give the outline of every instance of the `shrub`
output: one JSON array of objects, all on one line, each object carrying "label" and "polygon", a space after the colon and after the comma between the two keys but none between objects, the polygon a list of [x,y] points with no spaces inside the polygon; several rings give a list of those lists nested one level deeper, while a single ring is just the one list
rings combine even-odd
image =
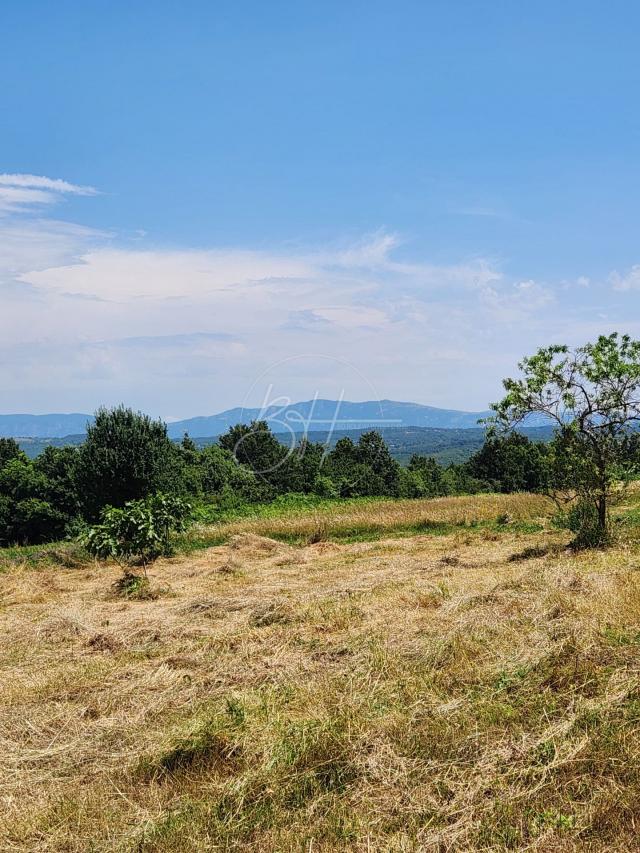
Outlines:
[{"label": "shrub", "polygon": [[63,538],[68,520],[67,516],[49,503],[35,498],[28,498],[17,503],[14,508],[12,516],[12,527],[15,540],[22,543],[39,544]]},{"label": "shrub", "polygon": [[313,484],[313,492],[320,497],[333,499],[338,497],[338,490],[335,484],[330,477],[323,475],[317,475]]},{"label": "shrub", "polygon": [[102,512],[100,523],[90,528],[81,538],[82,543],[89,553],[99,559],[106,560],[111,558],[124,567],[140,563],[144,568],[158,557],[170,555],[172,534],[184,531],[192,509],[182,498],[159,494],[143,500],[129,502],[122,508],[109,507]]},{"label": "shrub", "polygon": [[608,543],[610,536],[609,528],[601,528],[597,507],[594,502],[582,497],[565,513],[560,514],[555,520],[556,525],[571,530],[576,536],[571,544],[576,548],[590,548],[603,546]]},{"label": "shrub", "polygon": [[122,576],[111,585],[115,593],[123,598],[139,600],[153,600],[159,596],[155,591],[151,589],[149,581],[146,576],[141,576],[126,568]]}]

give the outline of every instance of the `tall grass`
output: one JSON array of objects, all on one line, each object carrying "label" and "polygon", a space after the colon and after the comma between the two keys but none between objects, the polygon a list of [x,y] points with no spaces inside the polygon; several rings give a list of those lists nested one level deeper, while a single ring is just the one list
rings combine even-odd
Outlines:
[{"label": "tall grass", "polygon": [[457,527],[478,527],[491,523],[526,523],[548,516],[553,508],[551,502],[543,496],[527,494],[502,495],[483,494],[471,496],[416,500],[360,499],[342,501],[321,500],[291,505],[288,501],[254,508],[254,512],[238,518],[224,519],[214,524],[197,525],[180,543],[187,550],[223,543],[239,533],[250,533],[293,543],[320,541],[324,539],[351,540],[374,538],[388,534],[448,533]]}]

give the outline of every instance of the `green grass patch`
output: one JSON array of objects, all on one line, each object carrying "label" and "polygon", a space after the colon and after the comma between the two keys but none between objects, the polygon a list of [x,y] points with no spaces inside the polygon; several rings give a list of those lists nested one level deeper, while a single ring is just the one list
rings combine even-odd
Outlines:
[{"label": "green grass patch", "polygon": [[[513,522],[507,527],[496,521],[484,521],[452,523],[425,520],[417,523],[403,524],[389,524],[372,522],[366,525],[353,525],[341,526],[339,521],[332,530],[331,523],[319,533],[284,533],[277,529],[262,529],[260,534],[293,546],[303,546],[319,541],[323,541],[346,544],[369,541],[376,541],[386,538],[406,538],[419,535],[446,536],[462,531],[479,534],[489,532],[500,534],[507,532],[525,535],[539,533],[545,528],[538,522]],[[177,550],[183,553],[190,553],[212,547],[227,544],[230,535],[214,525],[210,528],[194,530],[180,537],[176,543]],[[259,518],[281,518],[284,514],[270,516],[255,516]]]},{"label": "green grass patch", "polygon": [[292,493],[279,496],[272,501],[263,503],[234,503],[227,505],[212,503],[198,506],[195,513],[197,521],[203,524],[213,524],[241,520],[276,519],[292,515],[319,514],[331,514],[338,507],[347,509],[374,506],[385,503],[393,502],[394,498],[382,497],[344,498],[325,498],[311,494]]},{"label": "green grass patch", "polygon": [[91,559],[84,549],[75,541],[60,541],[46,544],[23,546],[14,546],[0,549],[0,572],[6,571],[19,565],[25,565],[31,568],[60,567],[65,568],[78,568],[85,564]]}]

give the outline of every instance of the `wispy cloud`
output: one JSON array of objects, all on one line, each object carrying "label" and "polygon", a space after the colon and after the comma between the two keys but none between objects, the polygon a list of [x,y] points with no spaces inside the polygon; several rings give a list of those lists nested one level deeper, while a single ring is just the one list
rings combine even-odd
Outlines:
[{"label": "wispy cloud", "polygon": [[391,252],[403,242],[397,234],[388,233],[381,229],[358,240],[347,248],[336,252],[334,256],[329,255],[328,260],[346,268],[376,268],[389,266]]},{"label": "wispy cloud", "polygon": [[33,208],[54,204],[64,195],[91,196],[99,193],[94,187],[76,185],[63,180],[28,174],[12,174],[2,173],[0,177],[0,213],[8,213],[23,212]]},{"label": "wispy cloud", "polygon": [[614,271],[609,275],[608,280],[615,291],[625,291],[640,290],[640,264],[632,266],[626,273],[621,273]]},{"label": "wispy cloud", "polygon": [[[581,300],[576,300],[576,286],[511,276],[491,257],[463,258],[447,265],[408,258],[410,248],[399,235],[383,230],[331,245],[255,251],[251,248],[165,249],[149,246],[144,235],[133,245],[112,235],[44,215],[54,203],[70,195],[92,195],[95,190],[44,177],[5,175],[0,176],[0,196],[9,189],[43,193],[19,202],[6,196],[0,224],[0,384],[4,410],[82,409],[122,400],[156,413],[202,414],[237,404],[268,364],[288,364],[281,372],[288,397],[338,396],[342,390],[354,399],[372,394],[363,376],[386,397],[413,398],[426,403],[484,408],[500,388],[499,381],[523,354],[551,340],[578,342],[592,335],[593,315],[578,306],[582,299],[602,300],[615,289],[621,302],[640,284],[640,266],[580,289]],[[611,304],[607,324],[628,317],[628,311]],[[338,379],[336,359],[355,368]]]}]

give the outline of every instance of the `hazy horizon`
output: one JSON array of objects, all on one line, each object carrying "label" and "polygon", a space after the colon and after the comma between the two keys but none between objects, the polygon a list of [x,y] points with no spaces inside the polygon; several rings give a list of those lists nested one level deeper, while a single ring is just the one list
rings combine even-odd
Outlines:
[{"label": "hazy horizon", "polygon": [[[481,409],[466,409],[461,406],[436,406],[414,400],[400,400],[388,398],[378,400],[366,399],[358,400],[344,398],[340,403],[348,404],[381,403],[407,404],[448,411],[454,411],[469,414],[480,414],[489,410],[489,405]],[[156,418],[160,418],[168,423],[173,423],[185,420],[189,420],[200,417],[209,417],[214,416],[238,409],[263,409],[261,403],[231,406],[213,411],[203,411],[176,417],[168,417],[159,412],[144,412]],[[79,415],[92,417],[95,411],[33,411],[29,412],[23,411],[6,411],[0,410],[0,417],[16,416],[39,417],[60,415],[65,416]],[[284,407],[311,402],[314,397],[309,397],[293,400]],[[318,398],[318,400],[333,403],[339,401],[329,398]],[[137,411],[144,411],[134,405],[130,407]]]}]

